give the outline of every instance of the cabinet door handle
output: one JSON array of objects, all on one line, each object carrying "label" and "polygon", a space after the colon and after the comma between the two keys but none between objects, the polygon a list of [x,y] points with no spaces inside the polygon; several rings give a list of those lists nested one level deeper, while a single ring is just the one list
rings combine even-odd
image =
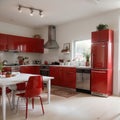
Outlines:
[{"label": "cabinet door handle", "polygon": [[106,73],[106,71],[93,71],[91,72],[100,73]]}]

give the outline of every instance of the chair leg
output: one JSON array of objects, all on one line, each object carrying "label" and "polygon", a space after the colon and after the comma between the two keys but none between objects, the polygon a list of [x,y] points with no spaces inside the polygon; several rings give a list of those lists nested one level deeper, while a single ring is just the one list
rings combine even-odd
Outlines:
[{"label": "chair leg", "polygon": [[16,112],[17,114],[18,110],[18,106],[19,102],[19,96],[17,100]]},{"label": "chair leg", "polygon": [[26,118],[27,120],[28,110],[28,98],[26,98]]},{"label": "chair leg", "polygon": [[32,109],[34,109],[34,98],[32,98]]},{"label": "chair leg", "polygon": [[44,116],[44,109],[41,96],[38,97],[40,97],[40,101],[42,109],[43,114]]}]

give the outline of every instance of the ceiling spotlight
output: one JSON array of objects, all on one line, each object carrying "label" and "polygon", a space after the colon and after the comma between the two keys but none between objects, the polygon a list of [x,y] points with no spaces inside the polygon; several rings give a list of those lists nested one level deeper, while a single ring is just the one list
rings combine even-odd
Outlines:
[{"label": "ceiling spotlight", "polygon": [[22,12],[21,5],[18,6],[18,11],[21,13]]},{"label": "ceiling spotlight", "polygon": [[33,8],[30,8],[30,16],[33,16]]},{"label": "ceiling spotlight", "polygon": [[43,11],[41,10],[39,10],[39,13],[40,17],[43,17]]},{"label": "ceiling spotlight", "polygon": [[21,14],[22,10],[22,8],[29,9],[30,11],[30,16],[33,16],[33,12],[36,11],[38,11],[41,18],[42,16],[43,18],[43,11],[41,9],[37,9],[32,7],[22,6],[24,5],[18,5],[18,10]]}]

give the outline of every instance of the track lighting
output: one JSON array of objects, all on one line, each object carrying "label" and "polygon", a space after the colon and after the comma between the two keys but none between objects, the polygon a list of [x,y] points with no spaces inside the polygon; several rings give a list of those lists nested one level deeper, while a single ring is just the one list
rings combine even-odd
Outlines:
[{"label": "track lighting", "polygon": [[29,9],[30,11],[30,16],[33,16],[34,11],[38,11],[38,12],[40,16],[41,17],[45,16],[43,15],[43,11],[41,9],[31,8],[33,7],[28,7],[20,5],[18,5],[18,10],[21,14],[22,10],[22,8]]}]

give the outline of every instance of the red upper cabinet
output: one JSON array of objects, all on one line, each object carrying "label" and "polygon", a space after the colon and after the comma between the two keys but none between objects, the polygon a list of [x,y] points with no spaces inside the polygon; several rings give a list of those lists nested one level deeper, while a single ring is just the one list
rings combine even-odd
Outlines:
[{"label": "red upper cabinet", "polygon": [[18,51],[19,49],[18,50],[19,46],[19,42],[21,39],[21,37],[20,36],[8,35],[7,40],[8,38],[8,50]]},{"label": "red upper cabinet", "polygon": [[26,37],[22,37],[21,40],[20,42],[19,40],[19,48],[21,52],[29,52],[42,53],[44,52],[44,45],[43,47],[44,43],[44,40],[40,39],[30,38]]},{"label": "red upper cabinet", "polygon": [[17,41],[18,45],[18,51],[22,52],[26,52],[27,50],[27,44],[26,40],[27,42],[26,37],[20,37],[20,39],[21,40]]},{"label": "red upper cabinet", "polygon": [[4,34],[0,34],[0,49],[1,51],[5,51],[10,50],[8,51],[12,50],[11,51],[28,52],[43,53],[44,53],[44,40],[42,39],[32,38],[19,36],[11,35]]},{"label": "red upper cabinet", "polygon": [[108,42],[108,41],[112,42],[113,38],[113,31],[108,29],[106,30],[104,30],[92,32],[92,42]]},{"label": "red upper cabinet", "polygon": [[44,53],[44,40],[42,39],[34,39],[35,42],[36,40],[35,44],[36,52],[39,52]]},{"label": "red upper cabinet", "polygon": [[5,34],[0,34],[0,51],[6,51],[7,49],[7,44],[8,46],[7,41],[7,35]]},{"label": "red upper cabinet", "polygon": [[28,45],[28,51],[29,49],[28,53],[30,50],[30,52],[43,53],[44,51],[44,40],[43,39],[29,38],[28,39],[29,42],[27,43]]}]

